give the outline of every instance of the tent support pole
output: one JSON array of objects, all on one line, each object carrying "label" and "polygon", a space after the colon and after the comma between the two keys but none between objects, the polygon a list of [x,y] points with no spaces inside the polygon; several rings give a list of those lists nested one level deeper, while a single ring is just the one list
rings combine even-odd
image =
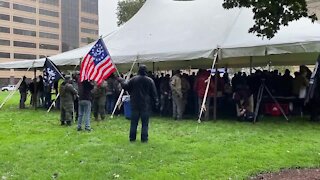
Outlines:
[{"label": "tent support pole", "polygon": [[251,55],[250,58],[250,74],[252,74],[252,73],[253,67],[252,69],[253,65],[253,59]]},{"label": "tent support pole", "polygon": [[[209,88],[212,75],[212,73],[210,73],[210,74],[206,82],[207,82],[206,90],[204,96],[200,111],[198,119],[198,123],[201,123],[201,119],[203,112],[204,111],[208,110],[209,112],[209,109],[206,109],[205,105],[208,93]],[[216,52],[215,52],[211,69],[214,69],[214,67],[216,63],[218,55],[218,53],[219,49],[218,48]]]},{"label": "tent support pole", "polygon": [[32,104],[34,105],[34,109],[37,109],[37,80],[36,77],[37,79],[36,74],[36,70],[38,69],[34,68],[34,88],[33,103]]},{"label": "tent support pole", "polygon": [[153,75],[155,72],[155,62],[153,62]]},{"label": "tent support pole", "polygon": [[[22,82],[23,78],[22,76],[19,81],[15,86],[15,89],[9,93],[9,95],[5,98],[3,102],[1,103],[0,108],[1,109],[6,102],[12,98],[12,97],[19,88]],[[27,73],[31,68],[30,66],[27,70]]]},{"label": "tent support pole", "polygon": [[217,88],[218,80],[218,76],[220,76],[220,74],[219,74],[217,66],[216,65],[215,72],[214,91],[214,107],[213,112],[214,110],[213,115],[213,119],[216,120],[217,118]]},{"label": "tent support pole", "polygon": [[[124,93],[124,89],[122,89],[118,98],[115,105],[113,110],[111,116],[110,115],[111,119],[112,119],[117,108],[120,104],[122,97]],[[133,63],[131,67],[130,71],[126,78],[126,81],[128,81],[132,73],[133,68],[137,60],[137,58]]]}]

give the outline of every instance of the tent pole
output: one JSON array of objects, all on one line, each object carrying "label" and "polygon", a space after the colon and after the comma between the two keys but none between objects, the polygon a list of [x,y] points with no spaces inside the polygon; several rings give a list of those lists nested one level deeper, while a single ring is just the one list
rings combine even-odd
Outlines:
[{"label": "tent pole", "polygon": [[219,72],[218,74],[218,69],[216,65],[215,74],[215,78],[214,85],[215,83],[214,90],[214,110],[213,119],[216,120],[217,114],[217,90],[218,80],[218,76],[220,76]]},{"label": "tent pole", "polygon": [[254,57],[250,56],[250,76],[252,73],[253,68],[252,70],[253,64],[253,58]]},{"label": "tent pole", "polygon": [[[19,81],[15,86],[14,90],[9,93],[9,94],[1,104],[0,107],[0,110],[6,102],[11,99],[11,98],[19,88],[22,82],[23,78],[22,76]],[[31,68],[30,66],[27,70],[27,73]]]},{"label": "tent pole", "polygon": [[[212,73],[210,73],[210,74],[206,82],[207,82],[206,90],[204,96],[200,111],[198,119],[198,123],[201,123],[201,116],[202,118],[203,111],[208,110],[209,112],[209,109],[206,109],[205,106],[206,101],[208,93],[209,88],[212,75]],[[218,55],[218,53],[219,49],[216,49],[216,52],[215,52],[211,69],[214,69],[214,67],[216,63]]]},{"label": "tent pole", "polygon": [[37,81],[36,77],[37,79],[36,74],[36,70],[38,69],[34,68],[34,80],[35,78],[34,85],[34,90],[33,101],[34,109],[38,108],[37,107]]},{"label": "tent pole", "polygon": [[153,76],[155,73],[155,62],[153,62]]},{"label": "tent pole", "polygon": [[[112,119],[117,108],[120,104],[121,100],[122,97],[124,93],[124,89],[122,89],[118,98],[115,105],[111,115],[111,119]],[[126,78],[126,81],[128,81],[130,77],[134,66],[137,60],[137,58],[133,63],[129,72],[129,73]]]}]

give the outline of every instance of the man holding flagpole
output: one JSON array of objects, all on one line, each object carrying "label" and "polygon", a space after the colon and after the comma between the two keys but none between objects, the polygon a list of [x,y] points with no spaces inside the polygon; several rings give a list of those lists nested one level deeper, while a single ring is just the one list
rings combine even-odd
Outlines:
[{"label": "man holding flagpole", "polygon": [[106,79],[114,72],[117,70],[112,62],[111,57],[102,39],[100,38],[85,57],[84,58],[81,64],[80,75],[80,80],[81,82],[85,80],[92,80],[96,81],[99,86],[105,79]]},{"label": "man holding flagpole", "polygon": [[100,86],[104,80],[108,78],[112,73],[116,71],[116,68],[112,62],[111,57],[102,39],[100,38],[84,58],[81,64],[80,73],[80,92],[79,111],[78,126],[77,130],[80,131],[81,129],[81,124],[84,120],[86,130],[91,131],[90,123],[91,105],[91,101],[92,97],[91,90],[94,88],[90,81],[96,81],[98,86]]},{"label": "man holding flagpole", "polygon": [[46,94],[45,99],[46,103],[46,108],[50,108],[51,102],[51,89],[54,83],[60,79],[60,78],[64,78],[57,66],[48,58],[46,58],[46,60],[44,64],[43,73],[43,84],[45,88],[45,92]]}]

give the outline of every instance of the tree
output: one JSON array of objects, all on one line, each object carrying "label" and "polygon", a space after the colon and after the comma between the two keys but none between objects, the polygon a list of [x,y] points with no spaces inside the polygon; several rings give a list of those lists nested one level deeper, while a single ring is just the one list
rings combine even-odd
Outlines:
[{"label": "tree", "polygon": [[118,26],[122,25],[135,15],[143,5],[144,4],[146,0],[123,0],[118,2],[117,12],[118,22],[117,21]]},{"label": "tree", "polygon": [[315,14],[308,15],[308,12],[306,0],[224,0],[223,7],[227,9],[236,8],[236,7],[240,8],[242,7],[251,8],[254,15],[255,24],[249,29],[249,33],[257,33],[257,37],[266,37],[269,39],[273,38],[280,28],[281,24],[287,26],[289,22],[299,19],[303,17],[309,17],[313,22],[318,19]]},{"label": "tree", "polygon": [[95,39],[88,37],[87,38],[87,44],[89,44],[95,41]]}]

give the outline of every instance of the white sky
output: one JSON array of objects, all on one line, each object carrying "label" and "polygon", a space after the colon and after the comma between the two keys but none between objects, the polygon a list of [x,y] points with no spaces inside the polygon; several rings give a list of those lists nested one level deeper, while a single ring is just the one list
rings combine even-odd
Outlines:
[{"label": "white sky", "polygon": [[117,4],[118,0],[99,0],[99,31],[100,35],[104,35],[103,36],[108,34],[115,30],[117,27],[117,19],[116,12]]}]

